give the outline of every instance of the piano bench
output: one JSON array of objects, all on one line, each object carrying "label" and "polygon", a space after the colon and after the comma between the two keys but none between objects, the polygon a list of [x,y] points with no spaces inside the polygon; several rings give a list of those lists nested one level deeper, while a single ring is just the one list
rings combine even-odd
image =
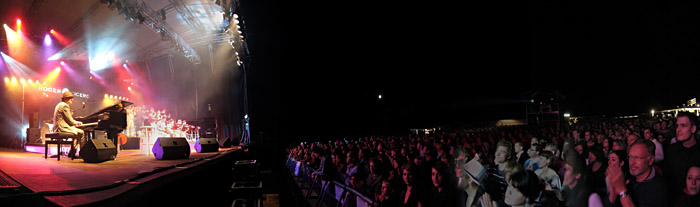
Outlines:
[{"label": "piano bench", "polygon": [[48,145],[51,144],[57,144],[57,151],[58,155],[57,157],[60,162],[61,150],[61,144],[67,144],[71,145],[72,148],[73,146],[73,141],[69,141],[66,139],[70,138],[77,139],[79,135],[76,135],[70,132],[51,132],[45,134],[46,141],[45,142],[45,159],[47,159],[48,155]]}]

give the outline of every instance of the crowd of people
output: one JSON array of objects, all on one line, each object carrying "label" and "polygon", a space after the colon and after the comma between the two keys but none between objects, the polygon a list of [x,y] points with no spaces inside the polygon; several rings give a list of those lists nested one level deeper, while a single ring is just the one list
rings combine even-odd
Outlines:
[{"label": "crowd of people", "polygon": [[698,118],[694,113],[680,112],[674,117],[600,118],[580,119],[576,124],[557,126],[509,126],[474,129],[444,130],[431,134],[412,134],[404,136],[379,136],[365,137],[355,140],[332,140],[327,142],[305,143],[288,147],[289,156],[315,170],[314,175],[325,181],[338,181],[373,199],[378,206],[604,206],[700,206],[700,146],[697,142],[698,132]]}]

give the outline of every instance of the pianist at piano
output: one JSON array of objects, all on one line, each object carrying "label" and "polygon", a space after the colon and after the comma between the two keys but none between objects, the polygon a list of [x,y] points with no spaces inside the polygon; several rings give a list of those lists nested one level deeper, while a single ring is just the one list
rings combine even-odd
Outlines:
[{"label": "pianist at piano", "polygon": [[71,109],[70,111],[70,106],[73,102],[74,97],[70,91],[65,91],[61,97],[61,101],[55,107],[53,120],[54,122],[52,132],[69,132],[77,135],[78,139],[73,139],[73,144],[68,155],[70,157],[75,157],[76,149],[76,144],[83,146],[85,142],[85,134],[83,130],[76,128],[76,126],[81,126],[82,122],[73,119]]}]

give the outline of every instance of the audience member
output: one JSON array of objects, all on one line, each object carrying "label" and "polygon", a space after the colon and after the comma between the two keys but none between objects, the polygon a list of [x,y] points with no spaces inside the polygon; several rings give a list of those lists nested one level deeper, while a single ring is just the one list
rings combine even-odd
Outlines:
[{"label": "audience member", "polygon": [[611,186],[611,195],[618,195],[623,207],[638,206],[658,206],[660,207],[668,205],[666,182],[661,174],[657,173],[652,166],[654,159],[655,146],[652,141],[641,139],[632,144],[629,149],[629,169],[632,179],[626,181],[624,174],[619,166],[609,166],[607,173],[607,178]]},{"label": "audience member", "polygon": [[656,138],[653,133],[653,129],[649,127],[644,127],[643,129],[643,133],[644,139],[652,141],[655,145],[656,149],[655,153],[655,157],[654,161],[655,163],[659,163],[663,161],[664,160],[664,156],[663,145]]},{"label": "audience member", "polygon": [[440,161],[435,164],[432,168],[431,176],[433,185],[430,206],[433,207],[455,207],[464,206],[466,201],[466,192],[458,189],[454,182],[454,178],[453,174],[450,169],[446,163]]},{"label": "audience member", "polygon": [[516,161],[522,165],[524,165],[527,159],[529,159],[529,155],[527,153],[524,149],[523,144],[523,143],[519,141],[514,144],[514,151],[516,155]]},{"label": "audience member", "polygon": [[[674,194],[680,194],[680,191],[685,183],[686,174],[689,167],[694,164],[700,163],[700,145],[697,144],[697,139],[695,134],[697,130],[697,117],[695,114],[686,112],[679,112],[677,116],[676,138],[677,142],[670,145],[665,155],[665,175],[668,179],[668,183],[670,188]],[[664,127],[662,123],[662,130]]]},{"label": "audience member", "polygon": [[700,205],[700,195],[697,194],[700,190],[700,165],[693,165],[688,169],[687,174],[686,181],[686,186],[683,190],[683,193],[679,195],[676,195],[673,201],[673,207],[694,207]]}]

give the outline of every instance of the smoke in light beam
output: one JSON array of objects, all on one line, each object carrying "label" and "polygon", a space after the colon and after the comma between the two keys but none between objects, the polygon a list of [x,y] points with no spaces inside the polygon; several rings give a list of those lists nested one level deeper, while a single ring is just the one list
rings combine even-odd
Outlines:
[{"label": "smoke in light beam", "polygon": [[19,76],[28,77],[32,77],[36,75],[37,73],[27,66],[17,61],[4,53],[0,52],[0,54],[7,67],[11,74]]}]

